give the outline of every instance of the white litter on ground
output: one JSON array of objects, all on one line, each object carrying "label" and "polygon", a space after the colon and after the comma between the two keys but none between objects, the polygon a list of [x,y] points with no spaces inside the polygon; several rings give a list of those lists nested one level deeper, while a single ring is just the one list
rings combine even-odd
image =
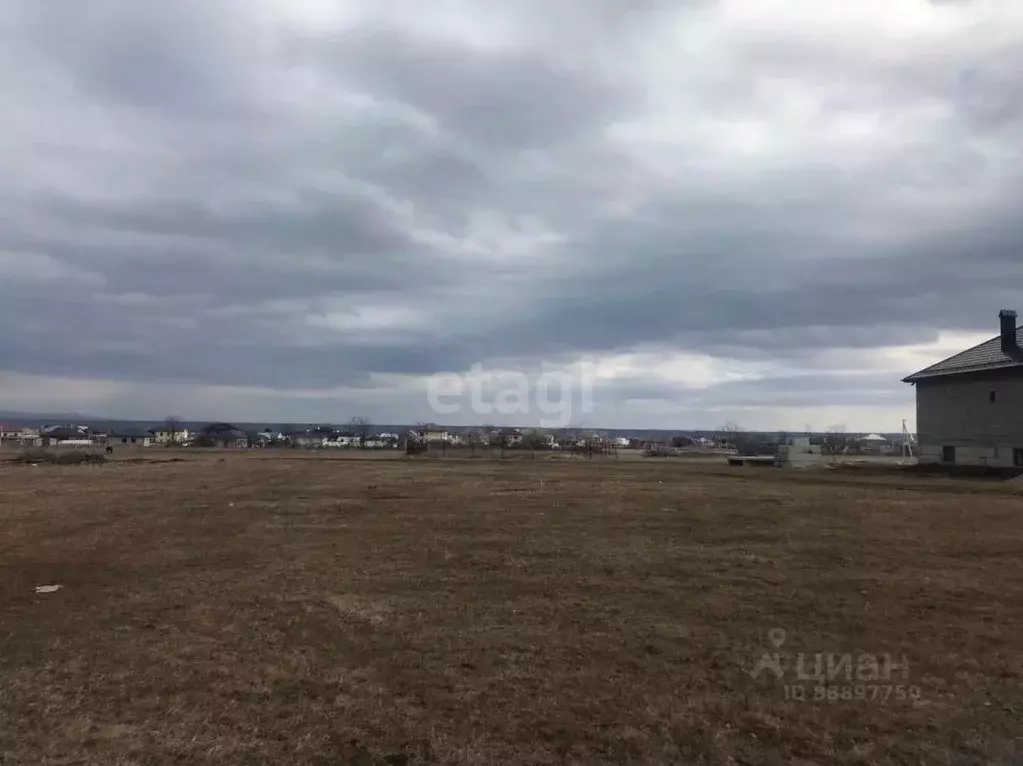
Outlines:
[{"label": "white litter on ground", "polygon": [[60,585],[43,585],[41,586],[37,586],[35,590],[37,594],[46,594],[53,593],[59,590],[64,586]]}]

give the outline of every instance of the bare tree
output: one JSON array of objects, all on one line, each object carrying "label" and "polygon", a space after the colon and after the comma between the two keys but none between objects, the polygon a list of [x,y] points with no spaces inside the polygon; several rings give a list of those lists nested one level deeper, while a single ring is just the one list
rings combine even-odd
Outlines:
[{"label": "bare tree", "polygon": [[825,441],[829,452],[836,454],[844,451],[848,445],[849,439],[846,433],[846,426],[842,424],[837,424],[828,427],[826,431]]},{"label": "bare tree", "polygon": [[295,424],[278,424],[277,431],[283,437],[281,441],[282,446],[292,447],[293,448],[297,446],[295,442],[297,427]]},{"label": "bare tree", "polygon": [[538,428],[528,430],[524,435],[522,444],[530,449],[534,458],[535,453],[538,449],[543,450],[549,445],[549,441],[547,433],[543,429]]},{"label": "bare tree", "polygon": [[490,448],[497,446],[497,430],[495,426],[491,424],[485,424],[480,427],[481,435],[481,442],[485,447]]},{"label": "bare tree", "polygon": [[470,447],[472,456],[475,456],[476,449],[484,443],[484,435],[479,428],[469,428],[462,436],[464,443]]},{"label": "bare tree", "polygon": [[420,454],[427,451],[428,444],[423,435],[426,426],[426,422],[420,420],[415,423],[414,427],[407,432],[405,436],[405,447],[407,455],[413,455]]},{"label": "bare tree", "polygon": [[572,425],[567,425],[564,429],[560,429],[554,438],[558,440],[558,451],[563,453],[567,451],[571,453],[576,451],[576,445],[580,439],[578,430]]},{"label": "bare tree", "polygon": [[165,416],[164,423],[164,429],[169,433],[169,444],[174,445],[179,443],[178,435],[183,431],[183,421],[181,417],[174,415]]},{"label": "bare tree", "polygon": [[728,420],[718,429],[721,439],[734,447],[739,434],[742,430],[740,426],[734,421]]},{"label": "bare tree", "polygon": [[365,448],[366,443],[370,430],[370,423],[368,419],[364,417],[353,417],[349,423],[351,429],[358,439],[361,448]]},{"label": "bare tree", "polygon": [[507,434],[504,429],[496,429],[491,436],[491,441],[492,445],[497,446],[501,449],[501,456],[504,457],[505,451],[509,445],[509,439]]},{"label": "bare tree", "polygon": [[569,452],[574,453],[581,438],[579,426],[569,423],[568,425],[557,432],[556,437],[558,443],[559,451],[564,452],[567,446]]}]

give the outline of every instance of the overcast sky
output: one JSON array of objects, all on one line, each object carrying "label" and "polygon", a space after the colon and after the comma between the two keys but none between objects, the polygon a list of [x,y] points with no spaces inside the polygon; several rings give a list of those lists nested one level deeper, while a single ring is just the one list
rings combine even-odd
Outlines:
[{"label": "overcast sky", "polygon": [[[342,422],[358,414],[379,422],[538,424],[545,415],[532,400],[524,414],[479,413],[509,384],[503,378],[456,400],[458,411],[434,412],[426,391],[435,373],[559,370],[575,388],[573,426],[713,428],[730,419],[747,428],[897,430],[914,415],[913,390],[899,378],[997,333],[999,308],[1023,308],[1023,161],[1023,4],[1004,1],[807,0],[218,0],[6,0],[0,4],[0,313],[0,409],[70,410],[117,417]],[[593,405],[582,412],[580,390],[590,387]]]}]

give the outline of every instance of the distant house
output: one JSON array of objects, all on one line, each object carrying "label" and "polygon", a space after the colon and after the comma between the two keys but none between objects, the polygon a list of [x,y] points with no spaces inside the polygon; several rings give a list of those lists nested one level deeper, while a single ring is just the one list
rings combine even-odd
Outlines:
[{"label": "distant house", "polygon": [[337,432],[322,440],[322,446],[326,448],[350,448],[360,446],[362,440],[358,435],[348,432]]},{"label": "distant house", "polygon": [[0,425],[0,442],[17,444],[19,446],[43,446],[43,440],[39,429],[35,428],[8,426]]},{"label": "distant house", "polygon": [[438,425],[431,423],[421,425],[416,428],[415,433],[417,440],[428,443],[449,442],[449,432]]},{"label": "distant house", "polygon": [[276,433],[268,428],[255,434],[253,445],[262,448],[266,448],[278,446],[282,446],[290,441],[281,433]]},{"label": "distant house", "polygon": [[497,433],[498,444],[502,444],[509,447],[517,446],[521,444],[524,438],[523,432],[516,428],[502,428]]},{"label": "distant house", "polygon": [[366,449],[394,449],[398,447],[399,443],[399,438],[395,435],[389,435],[381,434],[366,439],[363,445]]},{"label": "distant house", "polygon": [[248,434],[228,423],[214,423],[202,429],[199,433],[197,444],[206,447],[229,448],[247,448],[249,443]]},{"label": "distant house", "polygon": [[591,431],[583,434],[581,439],[578,440],[577,445],[582,446],[602,448],[606,448],[614,445],[614,440],[605,433],[597,431]]},{"label": "distant house", "polygon": [[88,426],[69,425],[47,426],[40,431],[42,446],[84,447],[91,446],[94,442],[94,438]]},{"label": "distant house", "polygon": [[111,430],[107,435],[106,442],[108,446],[118,446],[116,445],[147,447],[151,446],[154,442],[154,438],[153,434],[145,430],[131,428]]},{"label": "distant house", "polygon": [[882,435],[876,433],[872,433],[858,439],[860,450],[866,452],[882,452],[888,445],[888,440]]},{"label": "distant house", "polygon": [[487,432],[482,435],[482,441],[484,445],[495,447],[501,446],[510,447],[519,445],[525,440],[525,435],[521,430],[514,428],[501,428]]},{"label": "distant house", "polygon": [[172,444],[184,444],[188,442],[191,437],[189,430],[184,428],[172,429],[165,427],[150,429],[147,432],[152,438],[153,443],[158,445],[165,446]]},{"label": "distant house", "polygon": [[322,445],[324,438],[322,435],[315,435],[310,432],[298,432],[287,435],[290,443],[297,447],[304,448],[314,448]]},{"label": "distant house", "polygon": [[303,432],[294,433],[290,435],[290,442],[296,446],[309,449],[314,448],[319,448],[325,446],[337,446],[332,444],[336,439],[339,432],[335,428],[327,426],[318,426]]}]

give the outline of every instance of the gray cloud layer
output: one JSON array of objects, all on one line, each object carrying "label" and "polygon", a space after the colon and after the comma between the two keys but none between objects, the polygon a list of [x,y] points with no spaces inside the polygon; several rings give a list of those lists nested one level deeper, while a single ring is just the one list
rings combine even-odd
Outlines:
[{"label": "gray cloud layer", "polygon": [[[782,373],[692,391],[627,376],[600,389],[608,424],[624,425],[629,400],[659,401],[636,418],[706,427],[698,412],[760,406],[765,411],[838,405],[911,414],[911,395],[897,380],[912,369],[881,369],[868,379],[829,375],[839,348],[862,360],[869,349],[935,342],[942,331],[990,332],[998,307],[1018,305],[1023,273],[1016,199],[1023,188],[1018,138],[1023,132],[1023,17],[1005,3],[813,5],[780,2],[769,15],[755,2],[455,2],[432,14],[417,4],[213,3],[40,2],[9,0],[0,13],[0,78],[10,115],[0,127],[0,202],[5,213],[0,233],[0,355],[6,373],[149,384],[251,387],[277,391],[259,400],[269,418],[314,418],[325,405],[294,393],[341,386],[350,392],[331,407],[368,408],[390,421],[425,417],[423,397],[413,393],[387,404],[358,398],[381,374],[425,375],[499,357],[526,363],[643,350],[713,357],[725,365],[773,362]],[[123,398],[159,417],[164,401],[135,389]]]}]

